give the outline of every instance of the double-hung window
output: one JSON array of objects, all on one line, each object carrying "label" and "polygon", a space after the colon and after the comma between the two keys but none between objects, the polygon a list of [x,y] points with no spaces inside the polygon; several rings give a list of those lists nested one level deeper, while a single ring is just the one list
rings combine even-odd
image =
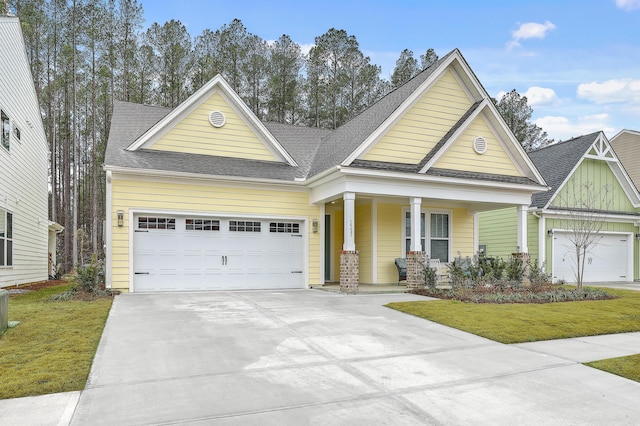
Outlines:
[{"label": "double-hung window", "polygon": [[[420,226],[420,246],[422,251],[426,252],[429,257],[433,259],[438,259],[442,262],[449,262],[451,242],[450,219],[450,213],[422,211],[421,215]],[[410,251],[411,235],[411,216],[409,211],[405,211],[404,216],[404,254]]]},{"label": "double-hung window", "polygon": [[13,214],[2,209],[0,209],[0,267],[9,267],[13,265]]}]

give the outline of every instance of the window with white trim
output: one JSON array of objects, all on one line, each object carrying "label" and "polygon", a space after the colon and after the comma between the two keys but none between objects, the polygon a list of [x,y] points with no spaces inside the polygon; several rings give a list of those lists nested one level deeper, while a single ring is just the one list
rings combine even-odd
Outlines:
[{"label": "window with white trim", "polygon": [[175,218],[161,217],[138,217],[138,229],[144,229],[167,230],[175,230]]},{"label": "window with white trim", "polygon": [[261,232],[261,222],[247,221],[239,221],[233,220],[229,222],[229,232]]},{"label": "window with white trim", "polygon": [[8,152],[10,150],[10,146],[11,126],[10,121],[8,115],[3,111],[5,110],[0,110],[0,124],[1,128],[0,143]]},{"label": "window with white trim", "polygon": [[185,222],[185,230],[204,231],[220,231],[220,220],[206,219],[187,218]]},{"label": "window with white trim", "polygon": [[[450,213],[421,211],[420,232],[420,244],[421,250],[426,252],[432,259],[438,259],[442,262],[449,262],[451,243],[451,227]],[[410,211],[405,211],[404,218],[403,239],[404,237],[404,257],[409,250],[410,252],[411,234],[411,216]]]},{"label": "window with white trim", "polygon": [[9,267],[13,265],[13,214],[0,208],[0,267]]}]

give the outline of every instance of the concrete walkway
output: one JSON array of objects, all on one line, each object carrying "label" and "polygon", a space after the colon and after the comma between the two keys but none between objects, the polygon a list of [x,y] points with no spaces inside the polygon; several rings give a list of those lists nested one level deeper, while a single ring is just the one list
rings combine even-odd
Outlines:
[{"label": "concrete walkway", "polygon": [[630,425],[640,422],[640,384],[581,365],[581,361],[640,353],[640,333],[636,333],[514,345],[505,345],[386,308],[383,304],[394,301],[426,300],[419,296],[398,293],[346,295],[313,290],[157,294],[123,294],[115,299],[85,391],[0,401],[0,424],[22,425],[175,424],[285,425],[314,424],[413,425],[417,424]]}]

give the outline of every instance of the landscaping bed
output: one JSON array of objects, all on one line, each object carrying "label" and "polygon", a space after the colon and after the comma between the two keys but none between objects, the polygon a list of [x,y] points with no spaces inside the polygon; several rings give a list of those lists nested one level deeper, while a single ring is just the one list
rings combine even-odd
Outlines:
[{"label": "landscaping bed", "polygon": [[410,293],[441,299],[454,300],[475,303],[533,303],[540,304],[544,303],[578,301],[597,300],[606,300],[616,298],[616,296],[601,289],[593,288],[586,288],[578,289],[550,284],[514,287],[515,288],[502,288],[483,284],[469,288],[442,289],[438,288],[428,288],[409,290]]}]

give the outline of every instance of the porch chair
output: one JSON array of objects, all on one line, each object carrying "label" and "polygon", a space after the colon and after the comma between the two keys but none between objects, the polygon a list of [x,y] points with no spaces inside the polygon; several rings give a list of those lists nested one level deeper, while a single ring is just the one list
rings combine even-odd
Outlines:
[{"label": "porch chair", "polygon": [[405,258],[396,258],[395,261],[395,265],[398,272],[398,286],[400,285],[400,281],[406,281],[407,277],[407,259]]}]

